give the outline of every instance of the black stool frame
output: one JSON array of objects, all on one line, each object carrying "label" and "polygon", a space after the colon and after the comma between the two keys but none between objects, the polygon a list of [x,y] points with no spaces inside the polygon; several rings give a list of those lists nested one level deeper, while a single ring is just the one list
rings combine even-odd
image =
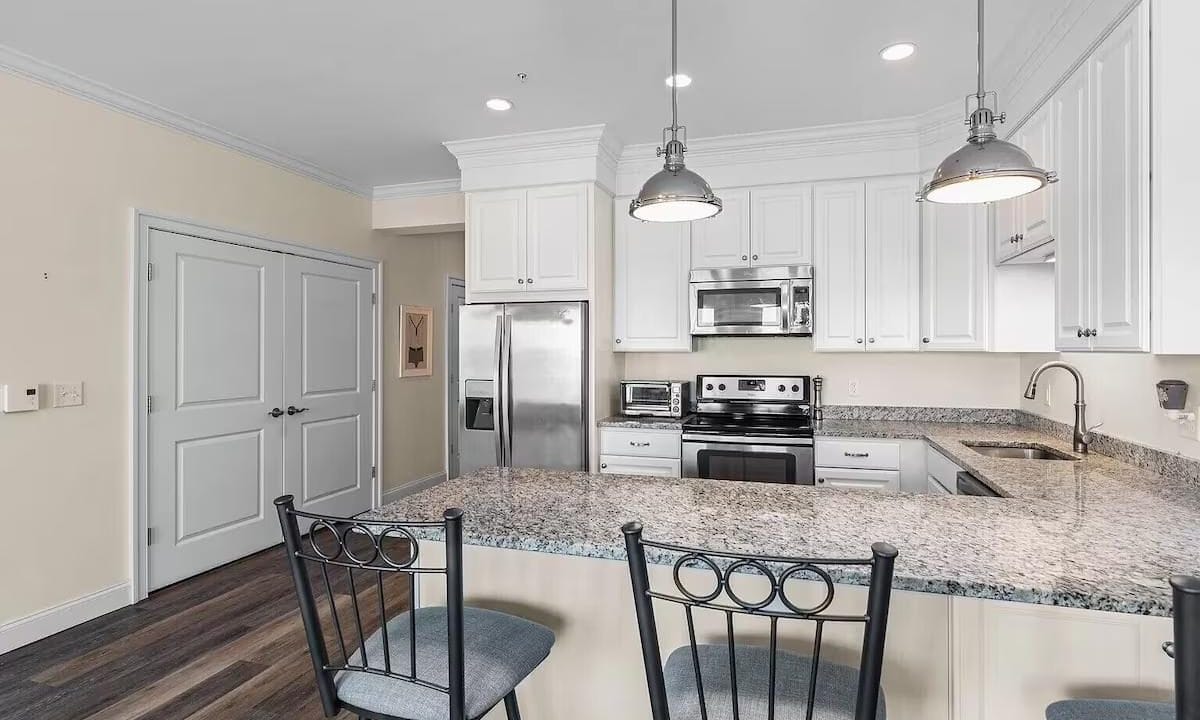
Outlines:
[{"label": "black stool frame", "polygon": [[[338,699],[334,678],[340,671],[359,672],[384,676],[446,693],[449,698],[449,720],[469,720],[465,713],[465,679],[462,546],[462,509],[446,509],[442,521],[388,522],[365,521],[306,513],[295,509],[293,495],[284,495],[275,500],[322,706],[327,718],[346,710],[368,720],[409,720],[358,708]],[[388,642],[384,574],[406,573],[411,603],[415,601],[415,577],[420,574],[445,575],[447,594],[449,681],[444,687],[417,677],[415,612],[410,612],[408,673],[396,671]],[[354,572],[374,573],[377,592],[385,666],[372,667],[367,656],[365,635]],[[326,640],[309,576],[309,565],[319,566],[330,605],[330,612],[342,657],[340,664],[330,662],[326,648]],[[443,529],[447,561],[441,568],[419,568],[420,544],[411,529]],[[330,568],[344,568],[348,580],[353,623],[350,652],[348,653],[330,577]],[[385,538],[406,541],[410,548],[406,558],[393,558],[383,549]],[[510,719],[519,720],[514,692],[503,700]],[[351,534],[370,540],[371,547],[356,552],[349,543]],[[321,530],[328,532],[338,547],[323,548],[316,535]],[[306,541],[300,534],[298,517],[313,521]],[[351,655],[358,652],[362,664],[350,664]]]},{"label": "black stool frame", "polygon": [[1173,594],[1174,642],[1163,646],[1175,662],[1176,715],[1181,720],[1200,720],[1200,577],[1178,575],[1169,579]]},{"label": "black stool frame", "polygon": [[[684,606],[702,720],[708,717],[699,661],[693,615],[695,607],[725,613],[729,656],[733,719],[739,718],[733,615],[751,615],[769,618],[768,720],[775,718],[776,672],[778,621],[783,618],[815,622],[815,631],[807,700],[807,720],[812,720],[824,623],[863,623],[865,628],[854,720],[875,720],[879,701],[883,657],[896,549],[887,543],[874,543],[871,559],[821,559],[763,556],[707,550],[644,540],[642,524],[633,521],[623,526],[653,720],[670,720],[653,600],[662,600]],[[871,570],[866,613],[861,616],[825,613],[833,601],[835,582],[823,566],[869,566]],[[679,595],[656,591],[650,587],[645,550],[646,546],[681,555],[674,565],[674,583]],[[783,586],[790,579],[799,579],[807,574],[818,577],[826,585],[826,597],[814,607],[797,607],[787,596]],[[770,581],[771,591],[765,599],[750,603],[736,595],[730,587],[730,577],[740,569],[755,569]],[[709,595],[699,596],[684,588],[679,571],[692,562],[707,567],[716,575],[716,587]],[[767,609],[777,598],[788,610]],[[771,566],[784,566],[777,576]],[[722,593],[732,604],[718,601]]]}]

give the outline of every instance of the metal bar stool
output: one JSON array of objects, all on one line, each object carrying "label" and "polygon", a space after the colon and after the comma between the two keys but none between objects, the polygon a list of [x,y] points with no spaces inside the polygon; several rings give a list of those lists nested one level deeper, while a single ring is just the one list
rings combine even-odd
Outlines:
[{"label": "metal bar stool", "polygon": [[1046,708],[1046,720],[1200,720],[1200,578],[1180,575],[1170,578],[1173,598],[1173,642],[1164,643],[1163,649],[1175,662],[1175,704],[1119,700],[1085,699],[1057,701]]},{"label": "metal bar stool", "polygon": [[[547,657],[554,641],[553,631],[539,624],[499,612],[463,606],[462,509],[447,509],[441,522],[377,522],[318,515],[295,510],[291,494],[275,500],[323,710],[328,718],[346,710],[365,720],[475,720],[503,702],[509,720],[521,720],[514,688]],[[417,575],[445,575],[447,606],[404,611],[389,619],[389,595],[413,602]],[[416,535],[440,531],[447,552],[444,567],[419,567],[420,545]],[[322,585],[328,600],[328,613],[320,613],[312,587],[314,580]],[[301,536],[298,518],[311,521],[308,536]],[[332,621],[332,638],[326,635],[324,623]],[[404,576],[407,582],[396,585],[395,579]]]},{"label": "metal bar stool", "polygon": [[[693,548],[642,539],[642,525],[633,521],[623,526],[653,720],[859,720],[882,720],[886,717],[881,682],[884,646],[896,549],[884,542],[872,545],[872,558],[828,560],[788,557],[758,556]],[[829,613],[835,590],[828,566],[864,566],[870,569],[870,586],[864,615]],[[864,638],[859,668],[821,661],[823,629],[829,623],[863,623]],[[655,599],[682,606],[690,644],[677,648],[662,663],[654,605]],[[778,649],[778,624],[782,619],[813,622],[814,631],[811,657],[799,655]],[[768,647],[736,642],[734,616],[758,616],[769,624]],[[699,609],[725,615],[725,644],[698,643],[695,618]],[[645,549],[649,548],[661,558],[674,558],[674,588],[664,592],[651,588]],[[731,578],[738,572],[752,571],[768,579],[768,595],[750,602],[731,588]],[[790,580],[815,579],[824,584],[824,597],[812,606],[798,606],[788,595],[784,585]],[[709,569],[715,577],[715,589],[702,595],[688,589],[681,579],[681,569],[691,566]]]}]

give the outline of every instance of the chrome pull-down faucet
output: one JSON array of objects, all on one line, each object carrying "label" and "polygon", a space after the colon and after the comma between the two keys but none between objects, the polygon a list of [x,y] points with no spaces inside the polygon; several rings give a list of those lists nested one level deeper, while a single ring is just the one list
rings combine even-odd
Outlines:
[{"label": "chrome pull-down faucet", "polygon": [[1085,389],[1084,380],[1079,370],[1072,365],[1061,361],[1051,361],[1045,363],[1036,369],[1031,376],[1024,393],[1024,397],[1031,400],[1036,397],[1037,381],[1046,370],[1055,367],[1064,369],[1071,373],[1076,383],[1075,419],[1073,433],[1073,451],[1083,454],[1087,454],[1092,436],[1087,426],[1086,417]]}]

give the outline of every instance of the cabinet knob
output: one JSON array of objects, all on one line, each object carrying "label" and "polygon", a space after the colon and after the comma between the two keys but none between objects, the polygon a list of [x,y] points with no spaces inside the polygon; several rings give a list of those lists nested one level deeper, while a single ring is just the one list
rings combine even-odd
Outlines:
[{"label": "cabinet knob", "polygon": [[875,343],[876,339],[873,337],[872,337],[868,339],[869,344],[870,343]]},{"label": "cabinet knob", "polygon": [[863,338],[857,338],[856,341],[856,343],[861,344],[863,343]]},{"label": "cabinet knob", "polygon": [[528,278],[527,280],[528,284],[533,284],[534,282],[533,278]]},{"label": "cabinet knob", "polygon": [[522,278],[518,278],[517,282],[519,283],[517,284],[524,284],[525,280]]},{"label": "cabinet knob", "polygon": [[923,337],[921,342],[927,344],[931,342],[930,338],[928,337]]},{"label": "cabinet knob", "polygon": [[746,255],[742,255],[741,258],[744,261],[748,259]]},{"label": "cabinet knob", "polygon": [[825,483],[825,478],[818,478],[818,483]]},{"label": "cabinet knob", "polygon": [[623,340],[619,338],[615,338],[615,343],[620,344],[622,341]]},{"label": "cabinet knob", "polygon": [[1082,328],[1078,328],[1077,331],[1077,337],[1080,338],[1084,337],[1084,331]]},{"label": "cabinet knob", "polygon": [[600,466],[601,469],[605,469],[608,467],[607,463],[601,463]]},{"label": "cabinet knob", "polygon": [[759,259],[759,256],[755,254],[756,255],[752,255],[752,260],[756,260],[755,261]]}]

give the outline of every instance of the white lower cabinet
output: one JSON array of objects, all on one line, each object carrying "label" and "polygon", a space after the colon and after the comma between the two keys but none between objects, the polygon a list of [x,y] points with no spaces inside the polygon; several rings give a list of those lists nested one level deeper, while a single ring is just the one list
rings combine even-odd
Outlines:
[{"label": "white lower cabinet", "polygon": [[892,493],[903,492],[922,493],[925,488],[925,441],[914,439],[833,438],[817,438],[814,443],[816,472],[815,483],[817,488],[832,488],[879,491]]},{"label": "white lower cabinet", "polygon": [[682,431],[633,428],[606,428],[600,428],[600,469],[602,474],[648,475],[681,478],[681,453]]},{"label": "white lower cabinet", "polygon": [[870,490],[894,493],[900,490],[900,472],[896,470],[873,470],[817,467],[816,476],[816,487],[857,490]]},{"label": "white lower cabinet", "polygon": [[945,491],[945,494],[957,494],[957,473],[963,469],[933,448],[929,446],[926,457],[927,487],[932,489],[935,484]]}]

